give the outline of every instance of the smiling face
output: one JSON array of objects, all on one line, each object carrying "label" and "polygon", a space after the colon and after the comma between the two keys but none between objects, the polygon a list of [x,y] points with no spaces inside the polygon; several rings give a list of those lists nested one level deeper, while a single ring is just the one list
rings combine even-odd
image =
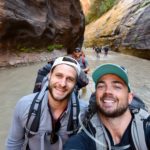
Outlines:
[{"label": "smiling face", "polygon": [[60,64],[62,65],[57,65],[52,71],[49,76],[49,92],[54,101],[60,101],[67,100],[69,98],[70,94],[73,90],[74,86],[75,86],[77,78],[77,73],[75,69],[71,66],[64,64]]},{"label": "smiling face", "polygon": [[131,103],[132,99],[132,93],[130,93],[128,92],[128,88],[122,79],[115,75],[111,74],[107,74],[107,75],[102,76],[98,81],[96,88],[96,100],[99,112],[105,116],[108,117],[114,117],[121,116],[128,108],[128,104]]}]

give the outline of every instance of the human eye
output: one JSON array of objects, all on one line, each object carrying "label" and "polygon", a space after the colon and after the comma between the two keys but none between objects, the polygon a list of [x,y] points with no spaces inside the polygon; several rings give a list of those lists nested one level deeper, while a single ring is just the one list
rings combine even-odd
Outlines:
[{"label": "human eye", "polygon": [[105,84],[103,83],[98,83],[97,85],[97,89],[101,89],[105,88]]},{"label": "human eye", "polygon": [[115,83],[114,86],[114,88],[119,90],[123,88],[123,85],[120,83]]},{"label": "human eye", "polygon": [[57,79],[58,78],[61,78],[62,76],[62,74],[56,74]]},{"label": "human eye", "polygon": [[74,82],[76,80],[73,78],[69,77],[67,80],[70,82]]}]

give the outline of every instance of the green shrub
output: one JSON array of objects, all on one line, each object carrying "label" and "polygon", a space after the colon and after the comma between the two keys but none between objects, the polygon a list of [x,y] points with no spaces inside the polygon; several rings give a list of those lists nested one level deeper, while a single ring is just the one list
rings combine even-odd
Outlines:
[{"label": "green shrub", "polygon": [[32,51],[31,49],[26,47],[24,47],[20,48],[20,51],[23,52],[28,53]]},{"label": "green shrub", "polygon": [[[20,44],[18,44],[16,48],[17,48],[18,51],[28,53],[35,51],[41,51],[41,49],[39,48],[31,47],[27,47]],[[49,45],[47,46],[47,50],[50,52],[54,50],[55,49],[62,49],[63,47],[64,46],[59,44],[55,44],[53,45]]]},{"label": "green shrub", "polygon": [[59,45],[55,44],[57,45],[48,45],[47,50],[50,52],[54,50],[55,49],[62,49],[63,47],[63,45]]},{"label": "green shrub", "polygon": [[86,24],[87,24],[97,19],[101,16],[106,12],[112,8],[118,0],[95,0],[91,6],[89,13],[86,17]]},{"label": "green shrub", "polygon": [[28,47],[21,45],[23,44],[18,43],[16,47],[17,51],[28,53],[36,50],[36,51],[38,50],[34,47]]}]

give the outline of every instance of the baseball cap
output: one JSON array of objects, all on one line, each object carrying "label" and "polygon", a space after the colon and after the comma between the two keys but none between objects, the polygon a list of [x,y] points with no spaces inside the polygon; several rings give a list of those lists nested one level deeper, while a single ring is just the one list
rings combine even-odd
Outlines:
[{"label": "baseball cap", "polygon": [[103,75],[110,74],[114,74],[121,78],[125,83],[127,86],[130,93],[131,90],[128,77],[127,72],[127,70],[122,66],[120,66],[116,64],[106,63],[108,64],[105,64],[98,66],[95,70],[92,75],[93,80],[95,83],[96,84],[97,84],[99,77],[100,79]]},{"label": "baseball cap", "polygon": [[78,76],[79,76],[81,69],[79,64],[76,60],[71,57],[67,56],[63,56],[65,57],[59,57],[56,59],[55,60],[53,64],[51,69],[52,69],[56,66],[62,64],[66,64],[72,66],[76,71]]},{"label": "baseball cap", "polygon": [[77,47],[76,49],[75,47],[75,52],[81,52],[81,48]]}]

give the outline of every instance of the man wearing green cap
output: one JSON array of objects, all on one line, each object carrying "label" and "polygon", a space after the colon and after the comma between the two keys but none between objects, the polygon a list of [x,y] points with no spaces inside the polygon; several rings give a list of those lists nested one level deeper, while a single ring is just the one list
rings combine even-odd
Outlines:
[{"label": "man wearing green cap", "polygon": [[141,109],[137,109],[132,111],[129,108],[129,104],[131,103],[133,96],[130,86],[128,77],[127,72],[125,68],[115,64],[103,64],[96,68],[92,75],[93,81],[95,82],[95,86],[96,90],[95,95],[92,95],[92,99],[85,119],[82,123],[80,119],[81,127],[81,132],[74,136],[70,138],[68,142],[64,146],[64,150],[72,150],[70,149],[79,150],[150,150],[150,118],[149,113]]}]

